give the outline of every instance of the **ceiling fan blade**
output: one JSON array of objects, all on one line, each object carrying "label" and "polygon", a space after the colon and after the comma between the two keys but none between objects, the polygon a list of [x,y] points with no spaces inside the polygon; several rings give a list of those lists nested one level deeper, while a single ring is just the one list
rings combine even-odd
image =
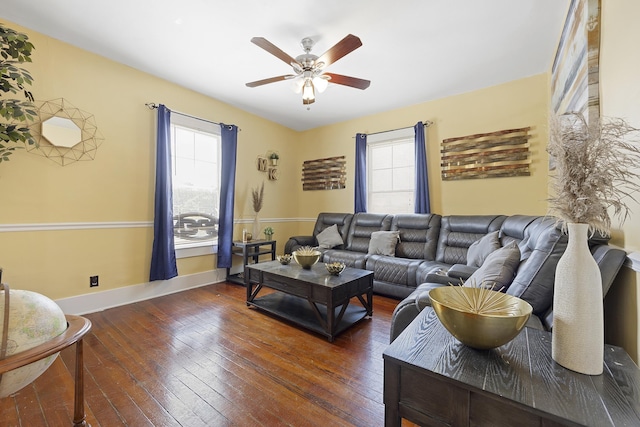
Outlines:
[{"label": "ceiling fan blade", "polygon": [[289,65],[295,64],[299,63],[295,59],[267,40],[262,37],[252,37],[251,42],[255,44],[270,53]]},{"label": "ceiling fan blade", "polygon": [[370,86],[370,81],[358,78],[338,74],[330,73],[322,74],[330,77],[329,83],[333,83],[348,86],[364,90]]},{"label": "ceiling fan blade", "polygon": [[247,83],[246,84],[247,87],[255,87],[267,84],[284,80],[289,79],[296,77],[295,75],[289,74],[288,75],[284,75],[265,79]]},{"label": "ceiling fan blade", "polygon": [[356,36],[349,34],[339,42],[319,57],[316,61],[316,63],[323,62],[325,67],[335,62],[343,57],[349,53],[362,46],[361,40]]}]

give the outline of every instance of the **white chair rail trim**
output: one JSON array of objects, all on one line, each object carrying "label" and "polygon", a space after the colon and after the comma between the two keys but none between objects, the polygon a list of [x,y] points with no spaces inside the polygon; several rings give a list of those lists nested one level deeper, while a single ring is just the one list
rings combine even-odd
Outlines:
[{"label": "white chair rail trim", "polygon": [[640,272],[640,252],[632,252],[627,255],[627,259],[625,261],[624,265],[632,269],[637,272]]},{"label": "white chair rail trim", "polygon": [[[108,229],[153,227],[153,221],[124,221],[120,222],[75,222],[53,223],[32,223],[10,224],[0,224],[0,232],[23,232],[46,231],[83,230],[84,229]],[[315,222],[317,218],[260,218],[261,222],[277,223],[292,222]],[[234,220],[234,224],[247,224],[253,222],[253,218],[241,218]]]},{"label": "white chair rail trim", "polygon": [[126,228],[130,228],[153,227],[153,221],[130,221],[128,222],[79,222],[57,223],[35,223],[13,224],[0,224],[0,232],[18,232],[49,231],[74,230],[85,229],[103,229]]}]

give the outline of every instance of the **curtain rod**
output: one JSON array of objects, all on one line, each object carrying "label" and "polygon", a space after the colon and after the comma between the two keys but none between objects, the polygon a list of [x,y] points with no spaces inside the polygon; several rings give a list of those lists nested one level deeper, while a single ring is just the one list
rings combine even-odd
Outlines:
[{"label": "curtain rod", "polygon": [[[221,125],[221,123],[216,122],[198,117],[188,114],[173,110],[169,109],[171,112],[179,115],[199,120],[209,123],[217,125]],[[151,110],[157,109],[158,105],[154,103],[145,103],[146,106]],[[241,131],[240,127],[237,131]]]},{"label": "curtain rod", "polygon": [[[374,135],[391,132],[401,130],[412,128],[414,126],[408,126],[406,127],[400,128],[382,131],[370,133],[365,133],[367,136]],[[423,122],[423,127],[428,127],[432,125],[434,123],[431,121],[427,120]],[[355,136],[351,138],[355,139]]]}]

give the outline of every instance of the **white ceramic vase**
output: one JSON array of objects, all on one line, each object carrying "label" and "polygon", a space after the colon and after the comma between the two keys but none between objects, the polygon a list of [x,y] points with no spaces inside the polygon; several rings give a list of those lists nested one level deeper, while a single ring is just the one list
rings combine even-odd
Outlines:
[{"label": "white ceramic vase", "polygon": [[253,223],[252,234],[254,239],[259,239],[262,234],[261,226],[259,218],[258,213],[256,212]]},{"label": "white ceramic vase", "polygon": [[600,270],[588,247],[588,224],[568,223],[568,245],[556,268],[553,309],[552,358],[558,363],[566,368],[586,375],[600,375],[603,371],[604,343],[604,328],[602,283]]}]

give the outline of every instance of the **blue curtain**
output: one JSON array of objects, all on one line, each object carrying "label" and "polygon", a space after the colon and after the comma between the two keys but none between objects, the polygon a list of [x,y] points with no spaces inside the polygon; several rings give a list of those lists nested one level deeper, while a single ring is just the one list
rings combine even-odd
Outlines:
[{"label": "blue curtain", "polygon": [[366,171],[367,134],[356,134],[355,165],[355,190],[354,188],[355,202],[354,211],[355,213],[362,212],[366,212],[367,208],[367,194]]},{"label": "blue curtain", "polygon": [[418,122],[414,127],[415,133],[415,186],[415,213],[430,213],[430,207],[428,183],[427,163],[424,124],[422,122]]},{"label": "blue curtain", "polygon": [[176,261],[173,230],[172,181],[170,122],[170,111],[163,104],[158,105],[157,126],[156,180],[155,187],[154,234],[150,273],[150,281],[169,279],[178,276]]},{"label": "blue curtain", "polygon": [[217,268],[230,268],[232,264],[231,258],[234,214],[235,179],[236,169],[237,145],[237,126],[221,124],[221,153],[222,151],[221,172],[220,203],[218,235],[218,243]]}]

